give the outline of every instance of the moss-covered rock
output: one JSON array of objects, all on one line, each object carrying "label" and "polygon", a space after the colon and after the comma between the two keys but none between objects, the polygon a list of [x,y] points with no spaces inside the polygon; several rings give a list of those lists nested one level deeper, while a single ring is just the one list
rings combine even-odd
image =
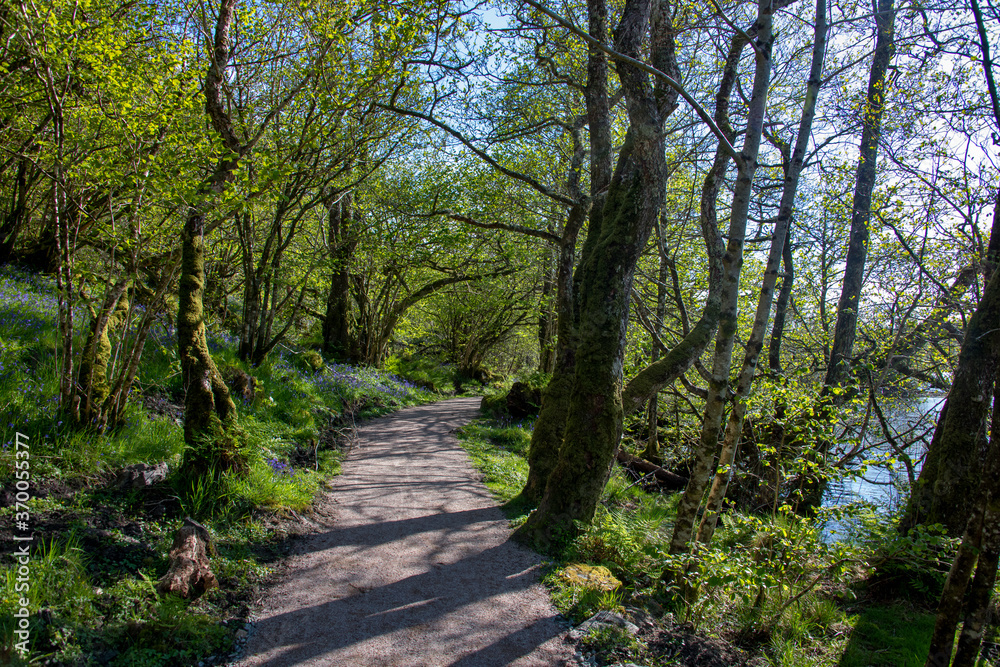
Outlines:
[{"label": "moss-covered rock", "polygon": [[557,574],[557,578],[562,582],[573,586],[602,591],[613,591],[622,585],[621,581],[614,577],[608,568],[603,566],[584,564],[570,564],[564,568]]},{"label": "moss-covered rock", "polygon": [[541,406],[541,389],[537,387],[532,387],[525,383],[515,381],[505,399],[507,411],[511,416],[518,419],[538,414]]},{"label": "moss-covered rock", "polygon": [[314,350],[306,350],[300,354],[298,358],[301,365],[308,371],[315,372],[325,369],[325,362],[320,353]]},{"label": "moss-covered rock", "polygon": [[501,416],[507,414],[506,395],[488,395],[483,397],[480,405],[480,409],[483,414],[496,418]]}]

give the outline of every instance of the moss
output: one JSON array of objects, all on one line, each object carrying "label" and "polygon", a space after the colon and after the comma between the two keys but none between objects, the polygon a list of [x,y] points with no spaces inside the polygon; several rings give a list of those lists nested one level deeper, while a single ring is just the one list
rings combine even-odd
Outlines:
[{"label": "moss", "polygon": [[558,572],[556,576],[558,580],[569,585],[603,591],[613,591],[622,585],[621,581],[614,577],[608,568],[600,565],[576,564],[570,564]]},{"label": "moss", "polygon": [[77,381],[82,397],[79,421],[83,424],[89,425],[101,421],[104,404],[111,391],[111,386],[108,379],[108,366],[111,358],[112,346],[109,333],[122,327],[130,308],[128,299],[123,296],[116,298],[112,295],[109,301],[104,304],[104,309],[112,309],[111,313],[101,312],[92,312],[91,326],[82,351]]},{"label": "moss", "polygon": [[501,394],[490,396],[484,396],[481,402],[480,407],[481,412],[491,417],[496,418],[507,414],[506,399],[506,395]]},{"label": "moss", "polygon": [[298,356],[299,361],[302,366],[309,371],[316,372],[325,368],[325,363],[322,356],[314,350],[306,350]]},{"label": "moss", "polygon": [[235,407],[228,388],[208,350],[204,320],[203,292],[205,281],[204,259],[203,214],[194,208],[189,215],[182,238],[182,270],[180,279],[178,325],[178,345],[185,391],[184,433],[187,447],[181,467],[181,475],[189,478],[220,474],[233,470],[246,470],[248,466],[245,444],[245,434],[238,428]]},{"label": "moss", "polygon": [[570,392],[572,388],[572,375],[557,372],[542,393],[542,405],[532,433],[531,444],[528,457],[529,473],[523,494],[525,499],[537,504],[544,492],[547,480],[557,465],[568,413]]}]

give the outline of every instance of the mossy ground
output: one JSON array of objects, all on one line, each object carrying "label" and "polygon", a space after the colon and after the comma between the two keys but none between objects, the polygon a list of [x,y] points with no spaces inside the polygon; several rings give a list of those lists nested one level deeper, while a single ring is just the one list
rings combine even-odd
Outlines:
[{"label": "mossy ground", "polygon": [[[645,609],[658,623],[635,638],[607,630],[583,638],[583,645],[604,666],[626,661],[649,666],[671,665],[706,666],[737,664],[783,667],[923,664],[933,622],[933,609],[919,603],[886,601],[869,596],[865,584],[874,564],[888,553],[913,563],[926,557],[924,539],[900,540],[895,534],[891,518],[862,505],[837,512],[838,527],[851,526],[849,539],[839,542],[825,541],[820,521],[783,514],[764,516],[725,514],[712,545],[691,557],[688,575],[700,585],[700,596],[695,604],[686,605],[660,583],[660,572],[683,565],[667,554],[677,494],[647,492],[617,466],[605,489],[594,522],[556,552],[544,578],[557,609],[576,624],[602,609],[620,611]],[[523,522],[532,509],[519,495],[527,475],[526,453],[532,422],[511,423],[509,419],[476,421],[460,430],[460,440],[498,500],[504,503],[514,526]],[[605,567],[623,585],[613,590],[563,576],[575,564]]]},{"label": "mossy ground", "polygon": [[[167,462],[175,472],[184,452],[182,393],[174,330],[166,323],[156,325],[148,342],[137,382],[121,425],[102,433],[74,428],[58,412],[56,354],[55,298],[49,281],[29,274],[6,271],[0,274],[0,445],[0,541],[12,545],[16,497],[12,490],[17,432],[28,437],[32,498],[26,503],[34,538],[30,561],[30,650],[26,662],[56,665],[184,666],[221,661],[232,649],[258,587],[289,547],[289,537],[300,525],[293,513],[306,510],[330,477],[339,471],[340,452],[356,422],[435,397],[383,371],[330,364],[317,368],[314,356],[293,352],[278,353],[255,369],[236,360],[234,339],[224,334],[209,335],[208,346],[219,365],[237,367],[257,378],[258,390],[249,400],[235,399],[239,424],[247,435],[247,472],[191,481],[172,474],[166,482],[142,491],[116,488],[116,473],[128,464]],[[197,518],[211,530],[219,553],[210,563],[222,586],[193,601],[156,596],[152,584],[166,571],[172,535],[185,516]],[[13,649],[14,613],[20,598],[13,559],[6,554],[0,561],[0,664],[23,662]]]}]

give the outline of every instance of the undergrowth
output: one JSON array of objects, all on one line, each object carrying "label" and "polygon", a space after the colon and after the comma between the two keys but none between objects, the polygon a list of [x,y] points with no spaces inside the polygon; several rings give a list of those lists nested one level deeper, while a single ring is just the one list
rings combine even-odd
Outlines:
[{"label": "undergrowth", "polygon": [[[14,512],[27,510],[35,539],[30,552],[28,592],[18,588],[17,561],[5,554],[0,564],[0,663],[168,667],[220,663],[232,649],[245,620],[254,591],[283,552],[286,534],[282,516],[307,508],[328,479],[339,471],[340,454],[356,421],[432,399],[434,395],[385,371],[326,363],[315,352],[281,349],[255,369],[238,361],[232,336],[210,332],[209,346],[223,374],[235,368],[255,378],[256,392],[237,400],[238,420],[247,437],[250,466],[247,472],[185,480],[172,473],[165,482],[143,491],[117,488],[116,473],[129,464],[166,462],[173,472],[183,458],[183,395],[174,329],[166,321],[156,324],[146,345],[138,379],[121,424],[103,433],[71,428],[58,411],[56,300],[50,280],[9,270],[0,275],[0,488],[13,489],[16,433],[26,436],[30,447],[31,499],[18,509],[13,491],[0,495],[0,537],[12,545]],[[154,582],[166,572],[173,533],[186,515],[201,521],[212,533],[218,552],[210,563],[221,585],[193,602],[155,594]],[[21,597],[28,601],[30,642],[25,661],[13,650]]]},{"label": "undergrowth", "polygon": [[[576,625],[602,609],[632,616],[642,610],[658,620],[660,630],[645,630],[638,638],[609,628],[591,632],[580,640],[601,664],[632,662],[639,665],[726,664],[689,662],[679,646],[700,642],[721,642],[742,652],[741,663],[790,667],[850,665],[908,665],[925,656],[934,614],[920,602],[881,601],[870,596],[866,583],[877,565],[891,564],[890,572],[948,562],[953,544],[931,528],[920,535],[898,536],[893,517],[865,503],[829,509],[814,520],[800,517],[783,508],[769,515],[724,514],[711,545],[680,557],[668,554],[678,494],[648,493],[619,466],[615,466],[593,520],[555,554],[543,579],[558,610]],[[515,423],[501,415],[498,419],[483,418],[461,429],[459,438],[490,489],[507,507],[513,525],[523,522],[531,510],[518,496],[526,479],[531,422]],[[823,528],[828,521],[849,529],[848,539],[833,539]]]}]

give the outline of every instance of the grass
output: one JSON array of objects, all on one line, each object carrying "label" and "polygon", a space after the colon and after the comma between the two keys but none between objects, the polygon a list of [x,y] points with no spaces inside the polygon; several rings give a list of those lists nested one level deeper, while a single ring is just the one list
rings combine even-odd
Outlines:
[{"label": "grass", "polygon": [[519,496],[527,479],[528,467],[526,458],[530,442],[529,421],[512,422],[508,419],[504,422],[474,421],[459,430],[459,440],[477,469],[482,473],[484,482],[501,504],[509,519],[515,521],[522,520],[530,509]]},{"label": "grass", "polygon": [[[837,514],[842,523],[855,519],[857,538],[849,543],[824,541],[820,522],[781,512],[772,516],[726,514],[711,545],[687,557],[672,556],[667,552],[678,496],[644,492],[616,465],[592,522],[548,564],[544,579],[557,609],[576,624],[602,609],[624,612],[626,608],[645,608],[658,617],[668,610],[674,622],[689,622],[708,645],[721,639],[762,663],[778,667],[860,667],[870,665],[923,665],[934,615],[917,607],[891,607],[856,599],[868,572],[867,563],[875,561],[879,550],[897,552],[901,547],[893,542],[895,531],[886,531],[886,518],[865,508]],[[502,417],[475,421],[460,430],[460,441],[498,501],[504,504],[514,525],[524,520],[531,509],[518,496],[526,479],[531,422],[515,423]],[[640,665],[676,664],[663,646],[683,644],[673,636],[658,649],[648,635],[637,640],[606,630],[584,640],[601,665],[630,661]],[[606,568],[608,575],[620,581],[621,586],[604,586],[563,576],[569,567],[579,563]],[[697,602],[687,605],[677,596],[681,590],[665,588],[659,577],[663,571],[685,571],[681,581],[699,588]]]},{"label": "grass", "polygon": [[[234,338],[210,329],[209,346],[220,369],[237,368],[254,376],[259,386],[253,398],[237,400],[238,419],[247,437],[250,468],[245,474],[190,480],[171,475],[165,483],[145,491],[121,490],[113,484],[117,471],[128,464],[166,462],[175,471],[185,448],[181,423],[182,389],[173,328],[163,323],[154,325],[122,424],[103,433],[71,428],[58,412],[56,354],[56,303],[51,282],[38,276],[5,270],[0,275],[0,483],[12,489],[16,431],[26,435],[30,444],[31,499],[25,504],[35,537],[30,559],[30,650],[25,663],[162,667],[213,663],[230,652],[256,590],[285,549],[282,515],[307,508],[328,479],[339,471],[340,445],[356,421],[432,399],[432,394],[381,370],[325,363],[316,353],[283,349],[254,369],[236,359]],[[166,572],[172,536],[184,516],[196,517],[210,529],[219,552],[210,563],[222,586],[193,601],[158,596],[152,586]],[[22,660],[13,650],[16,609],[25,592],[18,589],[16,562],[7,555],[0,560],[0,663],[18,664]],[[0,536],[10,544],[16,506],[7,498],[0,509]]]},{"label": "grass", "polygon": [[858,614],[853,631],[838,667],[924,667],[934,625],[934,614],[904,605],[867,607]]}]

